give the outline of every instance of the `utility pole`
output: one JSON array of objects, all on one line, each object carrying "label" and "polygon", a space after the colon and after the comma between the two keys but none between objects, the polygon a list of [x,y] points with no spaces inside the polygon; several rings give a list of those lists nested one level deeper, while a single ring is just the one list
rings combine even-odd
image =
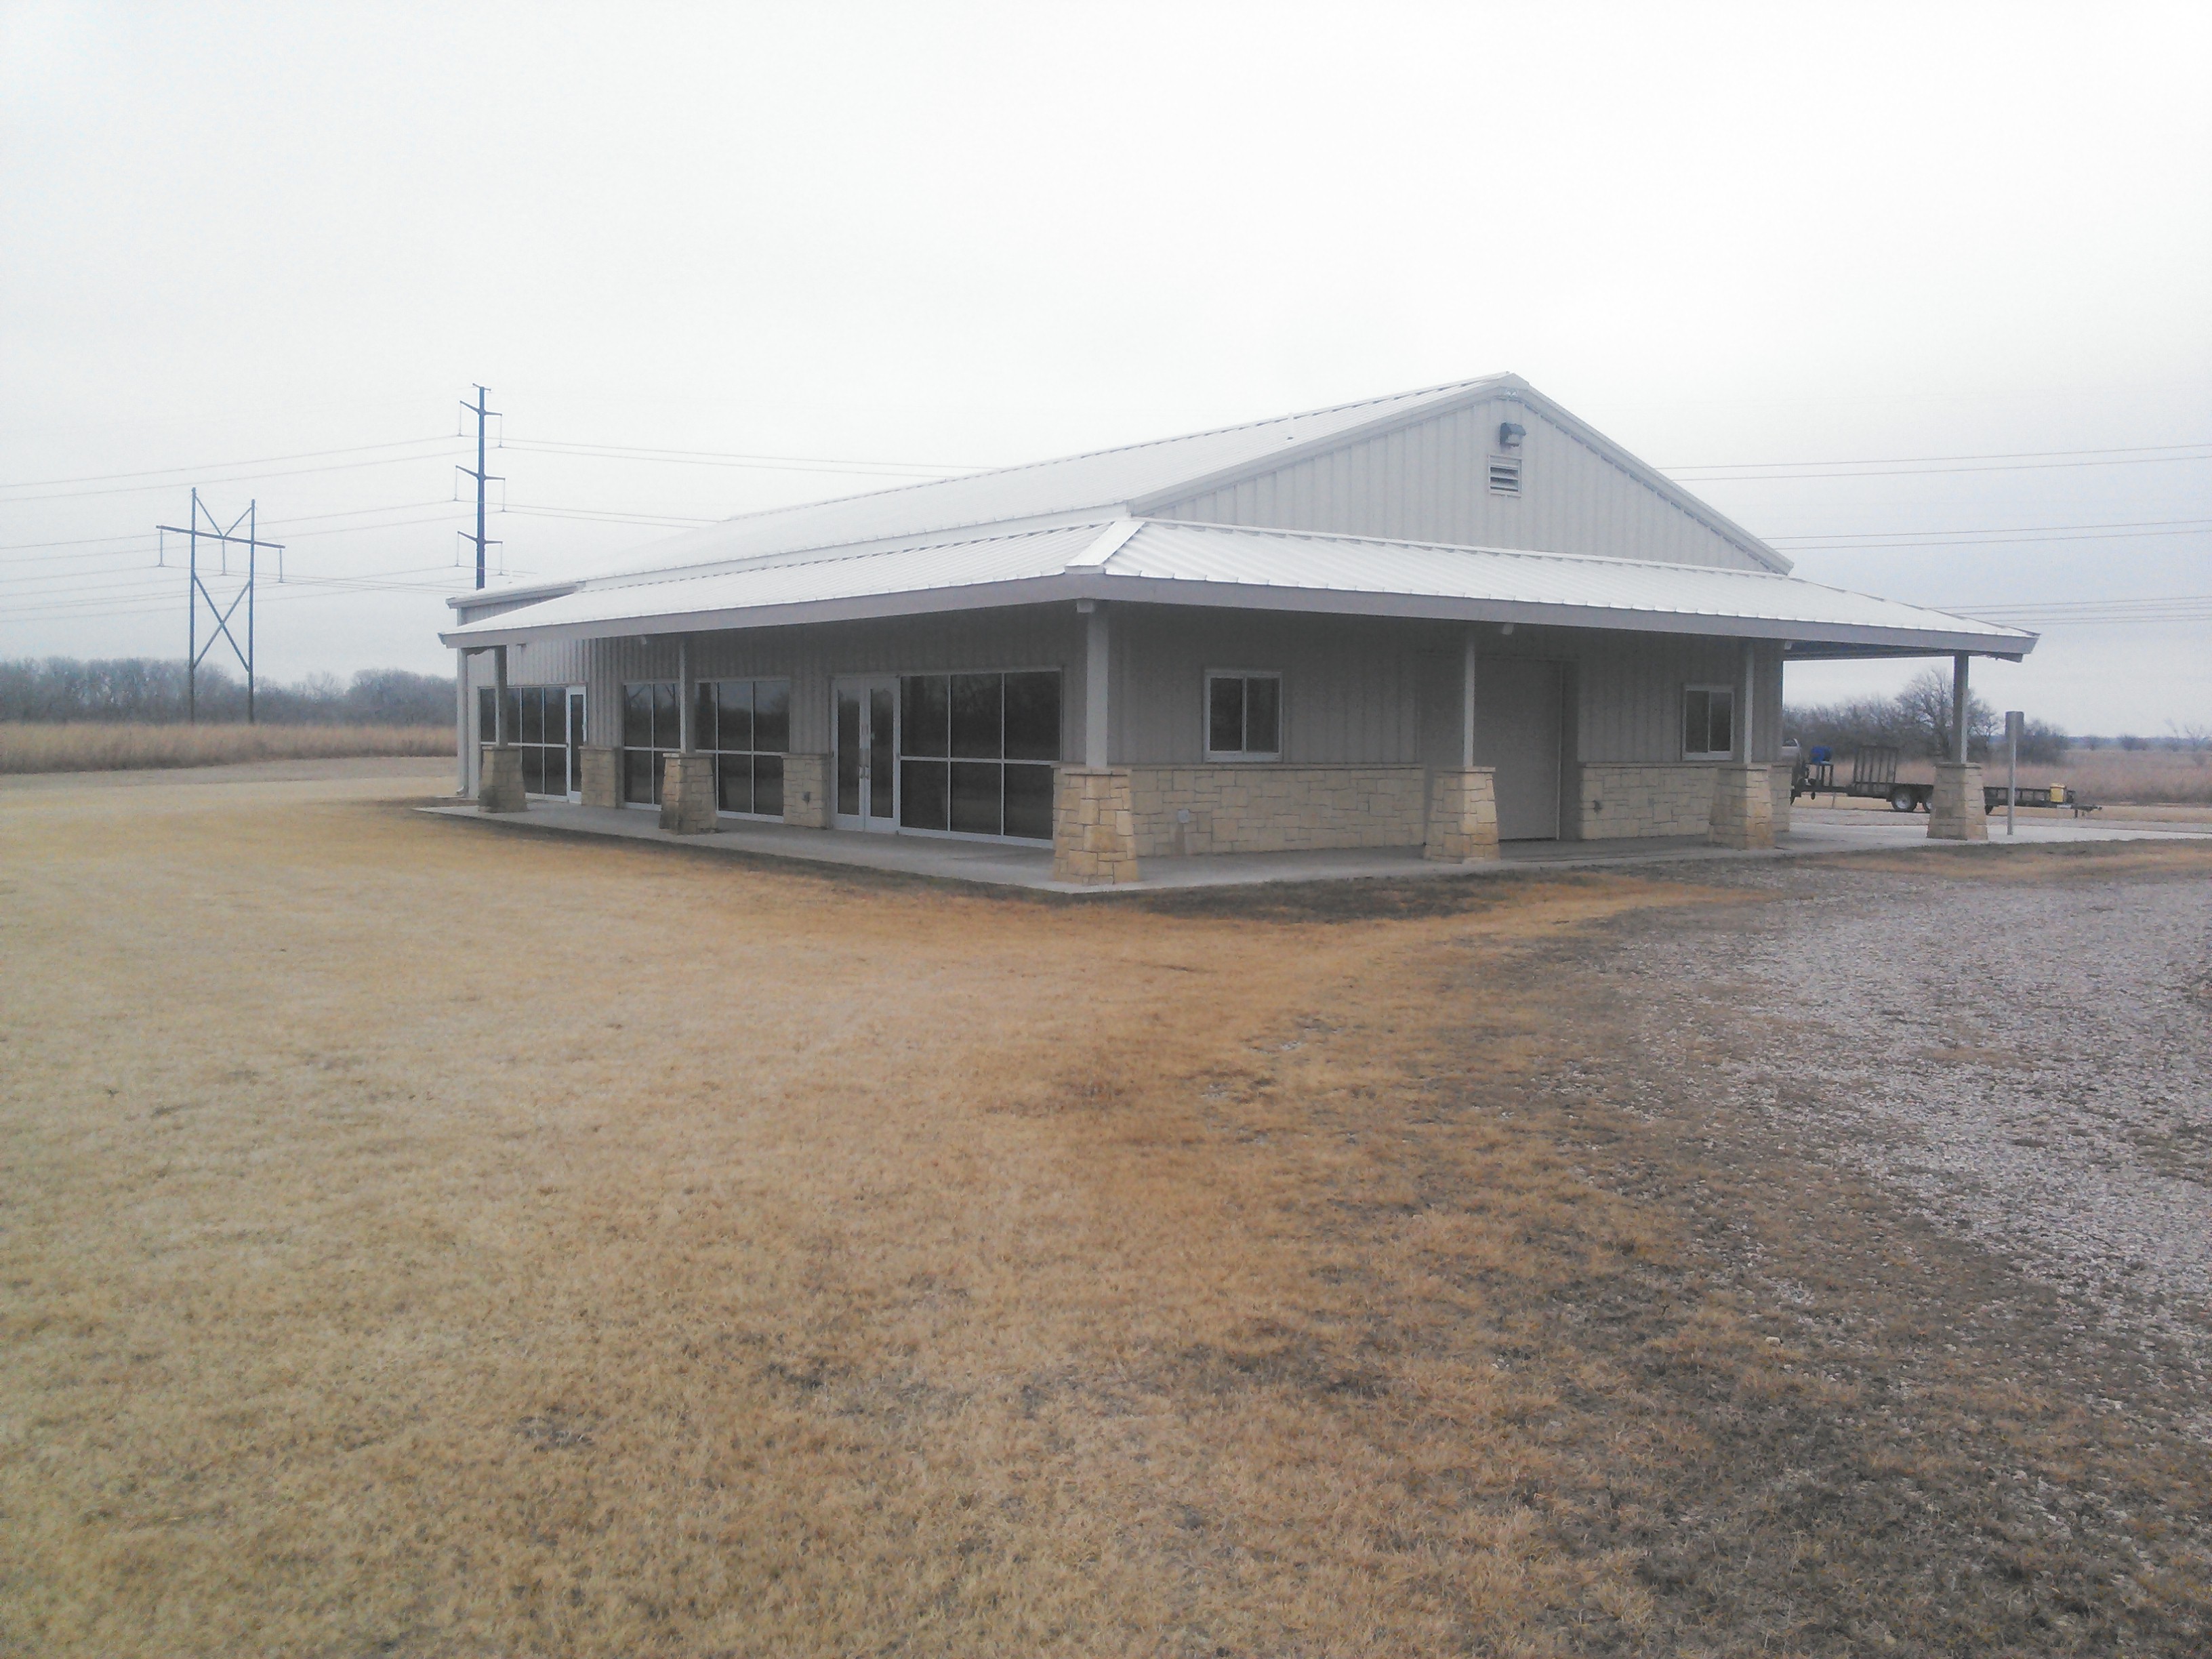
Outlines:
[{"label": "utility pole", "polygon": [[[246,677],[246,716],[249,726],[255,721],[254,606],[258,550],[264,547],[282,552],[282,544],[260,543],[258,538],[258,501],[254,501],[227,528],[221,526],[192,489],[191,509],[186,527],[157,525],[158,532],[185,534],[188,542],[188,624],[187,682],[188,721],[197,724],[197,669],[219,639],[228,642]],[[220,574],[228,578],[228,547],[234,543],[247,550],[245,583],[226,605],[220,603],[198,570],[198,547],[201,539],[213,540],[220,551]],[[214,623],[204,647],[199,642],[197,629],[198,613],[204,600]],[[242,647],[229,623],[243,604],[245,638]],[[248,531],[244,538],[235,533],[242,524]]]},{"label": "utility pole", "polygon": [[457,464],[456,469],[476,482],[476,527],[473,538],[464,537],[473,541],[475,555],[475,588],[483,589],[487,582],[486,549],[489,544],[486,535],[487,483],[495,480],[486,472],[486,439],[488,418],[498,417],[499,412],[489,410],[486,406],[487,388],[478,384],[475,403],[463,401],[459,406],[465,414],[473,414],[476,419],[477,458],[474,470]]}]

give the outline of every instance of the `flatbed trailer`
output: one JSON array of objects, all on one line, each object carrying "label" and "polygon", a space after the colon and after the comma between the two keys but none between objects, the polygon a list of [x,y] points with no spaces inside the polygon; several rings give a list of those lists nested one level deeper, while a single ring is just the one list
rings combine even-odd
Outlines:
[{"label": "flatbed trailer", "polygon": [[[1848,781],[1837,781],[1838,763],[1829,747],[1817,744],[1802,754],[1792,772],[1791,799],[1825,793],[1830,796],[1885,800],[1897,812],[1931,810],[1934,784],[1898,780],[1899,750],[1891,746],[1865,745],[1850,751]],[[2070,787],[2057,784],[2013,789],[2011,804],[2019,807],[2061,808],[2083,806]],[[2008,805],[2006,785],[1984,785],[1985,811],[1995,812]]]}]

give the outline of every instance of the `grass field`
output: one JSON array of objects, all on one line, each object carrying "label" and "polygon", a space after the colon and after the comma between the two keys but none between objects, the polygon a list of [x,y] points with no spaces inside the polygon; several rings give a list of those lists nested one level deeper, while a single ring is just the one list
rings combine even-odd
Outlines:
[{"label": "grass field", "polygon": [[[1682,1154],[1630,1112],[1565,1104],[1553,1086],[1604,1037],[1587,989],[1545,964],[1624,916],[1680,914],[1722,927],[1755,896],[1626,876],[1201,896],[1153,906],[1051,904],[423,819],[392,797],[447,787],[434,765],[420,775],[149,787],[0,787],[0,1653],[80,1655],[1417,1654],[1960,1650],[1957,1632],[2034,1633],[2021,1585],[1948,1558],[1939,1510],[1978,1514],[1933,1470],[2035,1462],[2074,1402],[1957,1345],[1917,1430],[1941,1456],[1858,1427],[1891,1342],[1927,1341],[1928,1309],[1831,1362],[1782,1339],[1707,1267],[1713,1243],[1765,1225],[1716,1165],[1677,1203],[1655,1174]],[[2203,1540],[2169,1531],[2112,1603],[2137,1632],[2202,1629]],[[1903,1530],[1872,1530],[1799,1466],[1839,1435],[1912,1491]],[[1758,1167],[1778,1261],[1873,1202]],[[1697,1516],[1722,1518],[1731,1600],[1685,1644],[1686,1578],[1662,1541]],[[2113,1491],[2175,1474],[2169,1447],[2099,1449]]]},{"label": "grass field", "polygon": [[[2063,766],[2047,769],[2051,781],[2064,781],[2100,801],[2151,804],[2212,804],[2212,751],[2102,750],[2070,750]],[[1987,775],[1994,781],[2002,781],[1994,770]]]},{"label": "grass field", "polygon": [[453,754],[454,735],[451,727],[338,725],[194,725],[88,722],[28,723],[0,721],[0,775],[209,766],[269,760],[363,757],[428,757]]}]

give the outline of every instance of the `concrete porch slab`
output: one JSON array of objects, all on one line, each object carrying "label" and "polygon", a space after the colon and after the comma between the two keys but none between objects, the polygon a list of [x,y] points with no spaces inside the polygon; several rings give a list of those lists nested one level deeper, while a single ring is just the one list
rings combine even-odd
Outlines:
[{"label": "concrete porch slab", "polygon": [[[522,814],[483,815],[466,801],[422,808],[426,813],[494,826],[672,844],[705,853],[788,858],[812,863],[1089,896],[1268,883],[1388,878],[1395,879],[1480,877],[1535,867],[1586,868],[1942,847],[1928,840],[1924,817],[1800,808],[1774,851],[1740,852],[1710,847],[1698,836],[1592,842],[1507,842],[1496,865],[1455,866],[1429,862],[1413,848],[1149,858],[1141,862],[1141,881],[1106,889],[1054,882],[1048,849],[926,836],[826,831],[727,819],[712,834],[678,836],[660,830],[656,812],[635,809],[587,807],[532,799]],[[2017,844],[2208,838],[2209,830],[2057,821],[2021,825]],[[2000,824],[1992,828],[1991,846],[2006,844]]]}]

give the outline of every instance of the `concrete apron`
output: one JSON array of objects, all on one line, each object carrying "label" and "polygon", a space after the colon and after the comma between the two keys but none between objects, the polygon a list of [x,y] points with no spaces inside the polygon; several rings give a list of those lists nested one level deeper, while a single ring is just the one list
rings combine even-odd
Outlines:
[{"label": "concrete apron", "polygon": [[[464,802],[420,809],[429,814],[545,831],[686,847],[702,854],[778,858],[912,877],[1064,893],[1145,892],[1269,883],[1367,879],[1449,878],[1527,872],[1931,848],[1918,819],[1885,812],[1801,813],[1772,849],[1715,848],[1699,836],[1644,837],[1594,842],[1505,842],[1496,859],[1463,864],[1431,861],[1423,847],[1151,857],[1133,883],[1068,883],[1054,878],[1052,849],[1042,845],[829,831],[762,822],[720,818],[712,833],[680,835],[660,830],[657,812],[638,808],[596,808],[533,799],[525,812],[481,819],[476,804]],[[2133,840],[2206,840],[2212,832],[2055,823],[2023,825],[2018,846]]]}]

